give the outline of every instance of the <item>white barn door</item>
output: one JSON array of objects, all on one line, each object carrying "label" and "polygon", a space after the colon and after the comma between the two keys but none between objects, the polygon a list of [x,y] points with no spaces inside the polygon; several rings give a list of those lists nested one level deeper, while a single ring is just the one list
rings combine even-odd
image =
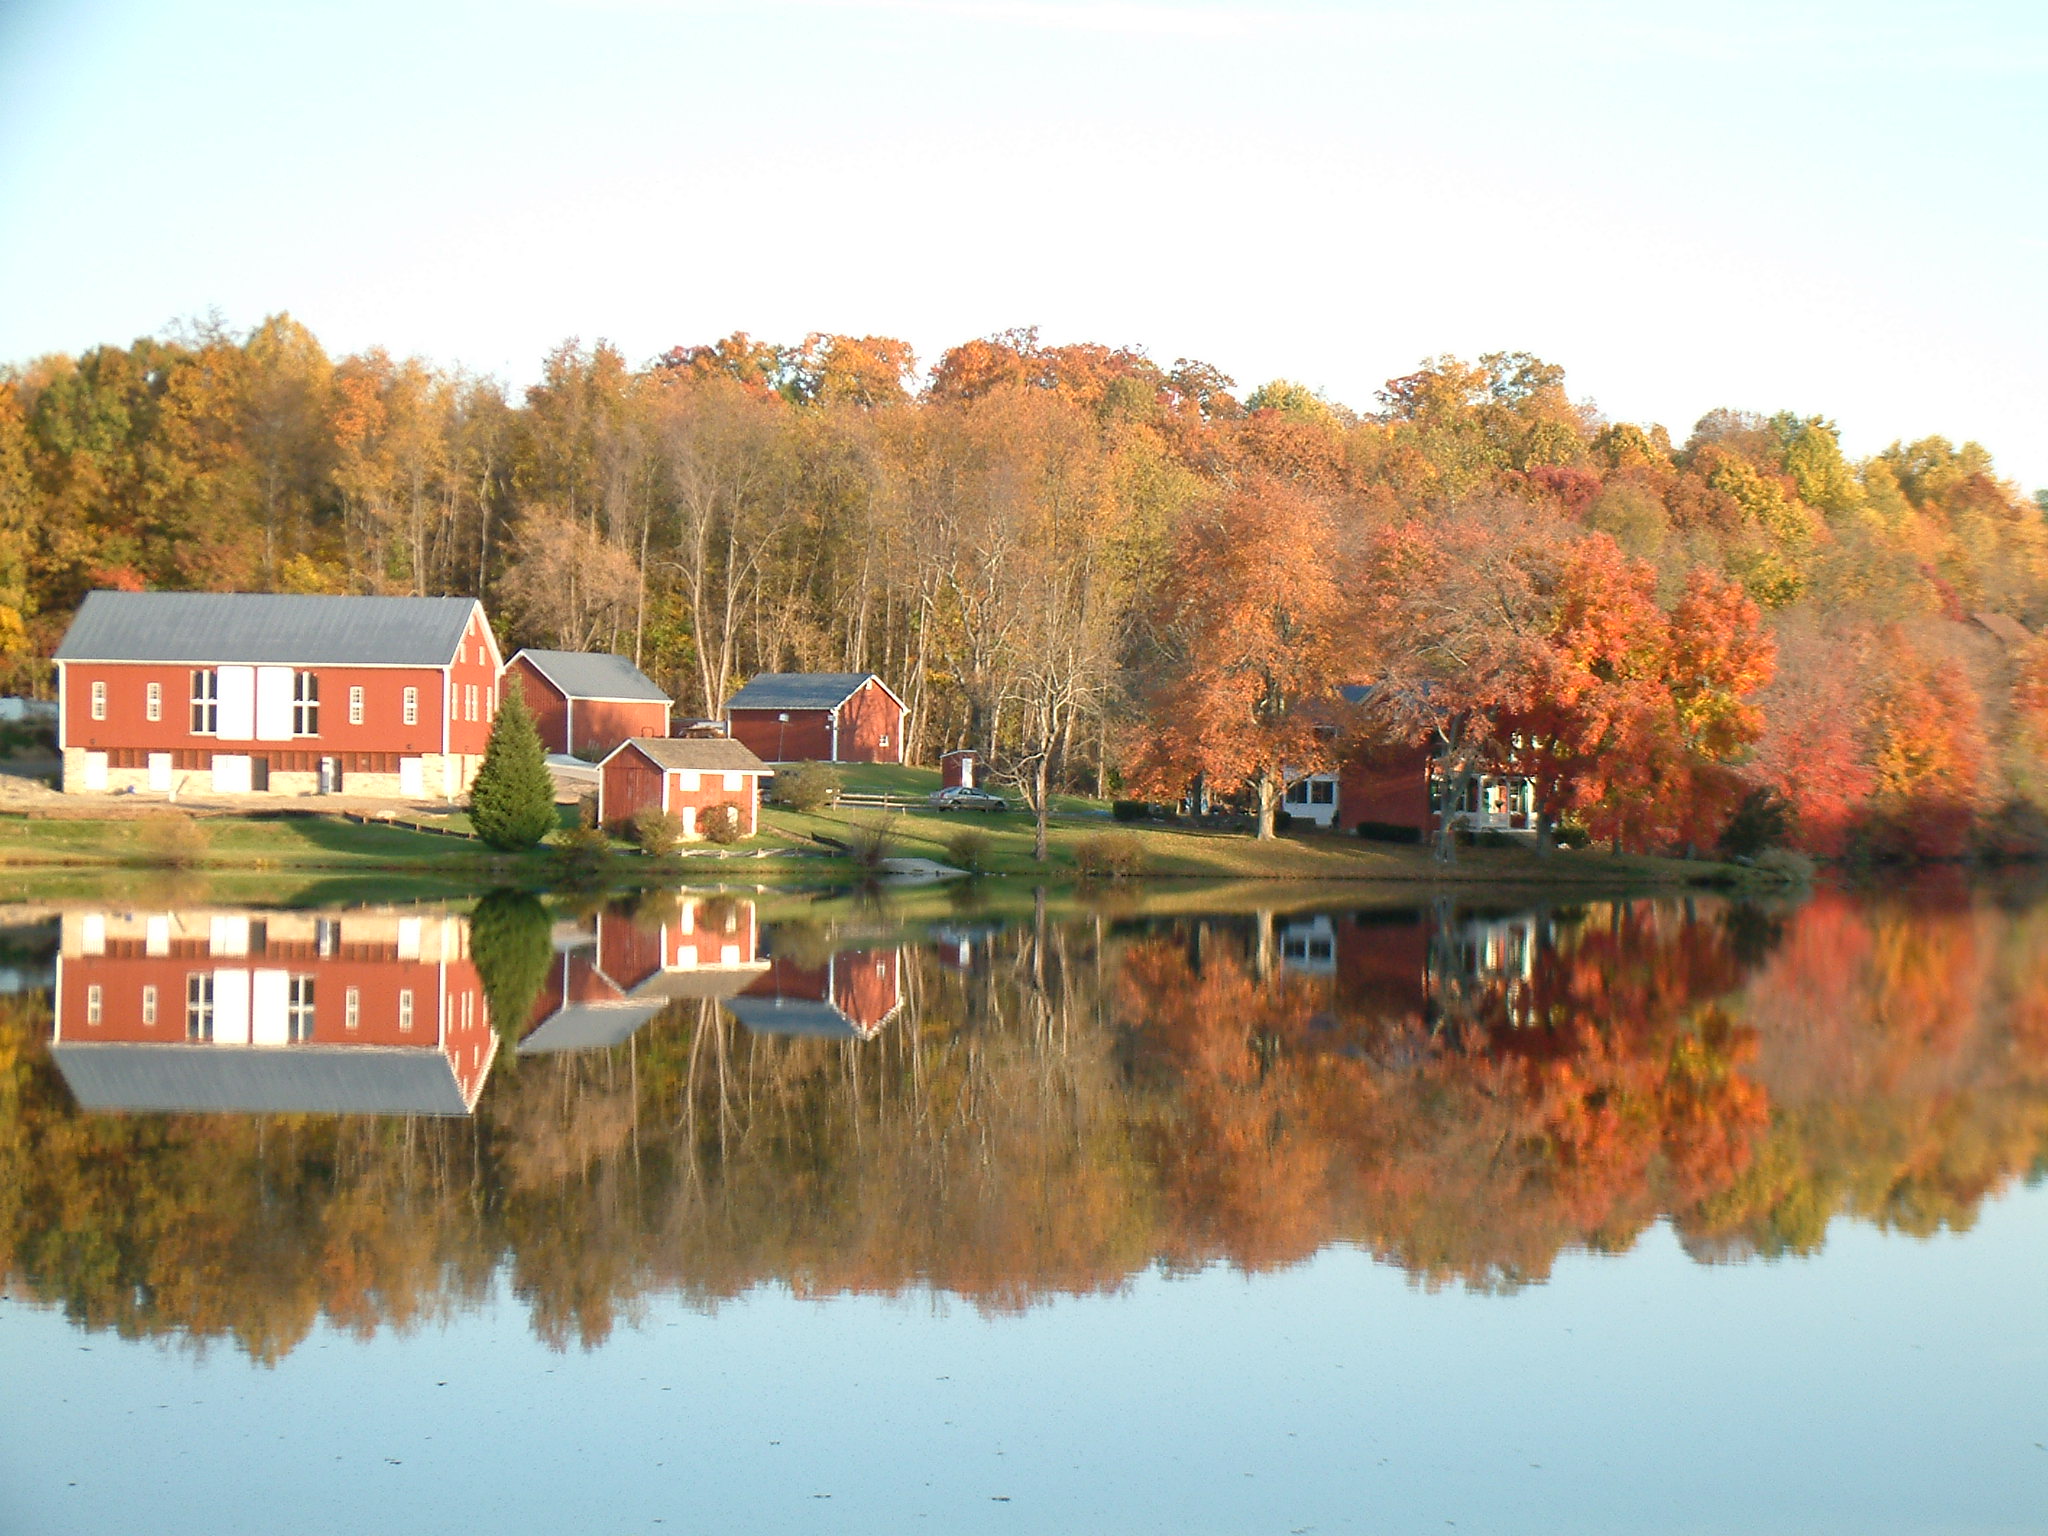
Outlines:
[{"label": "white barn door", "polygon": [[245,741],[255,739],[256,689],[256,669],[248,666],[222,666],[217,669],[217,703],[216,736],[224,741]]},{"label": "white barn door", "polygon": [[293,738],[293,670],[288,667],[263,666],[255,670],[255,738],[267,741],[287,741]]}]

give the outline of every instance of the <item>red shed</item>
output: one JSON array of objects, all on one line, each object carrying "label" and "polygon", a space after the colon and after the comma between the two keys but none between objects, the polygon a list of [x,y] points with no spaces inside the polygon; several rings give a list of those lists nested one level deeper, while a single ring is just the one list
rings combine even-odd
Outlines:
[{"label": "red shed", "polygon": [[623,828],[638,811],[653,806],[680,818],[685,837],[698,838],[701,813],[715,805],[730,804],[739,810],[742,836],[752,836],[757,831],[761,781],[769,772],[767,765],[741,743],[723,739],[632,738],[620,744],[599,766],[599,819],[608,828]]},{"label": "red shed", "polygon": [[957,786],[971,788],[976,786],[978,755],[974,749],[958,749],[942,754],[940,761],[943,788]]},{"label": "red shed", "polygon": [[547,752],[559,754],[600,756],[632,737],[667,737],[670,733],[670,699],[628,659],[607,653],[568,652],[527,648],[514,654],[505,671],[517,676]]},{"label": "red shed", "polygon": [[771,957],[766,972],[738,995],[725,999],[725,1005],[752,1033],[871,1040],[902,1005],[902,966],[900,949],[839,951],[820,964],[803,963],[787,957]]},{"label": "red shed", "polygon": [[760,674],[728,701],[725,712],[728,734],[769,762],[808,761],[902,763],[905,703],[874,673]]}]

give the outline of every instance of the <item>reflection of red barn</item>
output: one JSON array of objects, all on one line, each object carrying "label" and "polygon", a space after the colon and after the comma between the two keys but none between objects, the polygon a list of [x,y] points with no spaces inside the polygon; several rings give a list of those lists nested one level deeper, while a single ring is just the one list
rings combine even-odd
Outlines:
[{"label": "reflection of red barn", "polygon": [[619,906],[599,913],[591,941],[558,952],[536,1008],[534,1026],[517,1047],[521,1055],[606,1048],[619,1044],[678,999],[728,999],[767,969],[759,956],[755,903],[726,898],[687,898],[656,914],[634,914]]},{"label": "reflection of red barn", "polygon": [[155,914],[67,913],[62,922],[52,1055],[82,1109],[464,1115],[472,1110],[497,1048],[478,975],[468,956],[468,922],[457,915],[384,912],[313,914],[213,910]]},{"label": "reflection of red barn", "polygon": [[726,1007],[754,1033],[872,1039],[902,1004],[901,950],[844,950],[815,965],[777,956],[770,961],[766,972],[737,996],[727,1000]]},{"label": "reflection of red barn", "polygon": [[902,763],[905,703],[875,674],[808,673],[759,675],[729,700],[725,712],[728,734],[768,762],[817,761]]},{"label": "reflection of red barn", "polygon": [[671,700],[629,660],[612,654],[527,649],[517,652],[506,666],[507,678],[517,678],[546,749],[549,753],[602,755],[631,737],[668,737]]}]

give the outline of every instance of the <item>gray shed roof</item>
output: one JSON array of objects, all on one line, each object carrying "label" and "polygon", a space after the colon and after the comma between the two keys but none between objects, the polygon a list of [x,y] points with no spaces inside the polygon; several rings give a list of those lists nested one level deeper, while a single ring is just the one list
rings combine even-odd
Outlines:
[{"label": "gray shed roof", "polygon": [[656,702],[673,703],[637,666],[623,657],[607,653],[557,651],[526,648],[515,654],[513,662],[523,658],[568,698]]},{"label": "gray shed roof", "polygon": [[853,1039],[871,1038],[845,1013],[832,1003],[813,1000],[744,994],[724,999],[724,1006],[751,1032],[757,1034]]},{"label": "gray shed roof", "polygon": [[81,1109],[164,1112],[304,1113],[463,1116],[470,1112],[449,1060],[434,1049],[307,1045],[262,1047],[58,1042],[50,1053]]},{"label": "gray shed roof", "polygon": [[606,758],[607,763],[620,752],[637,749],[665,770],[768,773],[770,768],[742,743],[726,738],[636,738],[626,740]]},{"label": "gray shed roof", "polygon": [[87,595],[55,655],[56,660],[325,665],[445,665],[451,662],[477,601],[469,597],[400,597],[95,591]]},{"label": "gray shed roof", "polygon": [[871,672],[856,673],[803,673],[759,675],[729,699],[726,709],[831,709],[843,703],[871,679],[881,681]]}]

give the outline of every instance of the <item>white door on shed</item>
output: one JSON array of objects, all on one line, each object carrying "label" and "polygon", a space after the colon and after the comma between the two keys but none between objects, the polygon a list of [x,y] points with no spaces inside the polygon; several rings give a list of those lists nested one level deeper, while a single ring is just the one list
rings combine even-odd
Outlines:
[{"label": "white door on shed", "polygon": [[217,696],[216,737],[226,741],[247,741],[255,738],[256,669],[249,666],[222,666],[217,669]]},{"label": "white door on shed", "polygon": [[147,760],[149,789],[158,792],[168,792],[172,786],[172,769],[173,759],[170,753],[153,753],[148,754]]},{"label": "white door on shed", "polygon": [[417,757],[402,757],[399,762],[400,793],[406,797],[423,798],[425,794],[424,783],[424,759]]},{"label": "white door on shed", "polygon": [[84,754],[83,775],[83,788],[89,791],[105,791],[108,786],[108,754],[104,752],[88,752]]}]

